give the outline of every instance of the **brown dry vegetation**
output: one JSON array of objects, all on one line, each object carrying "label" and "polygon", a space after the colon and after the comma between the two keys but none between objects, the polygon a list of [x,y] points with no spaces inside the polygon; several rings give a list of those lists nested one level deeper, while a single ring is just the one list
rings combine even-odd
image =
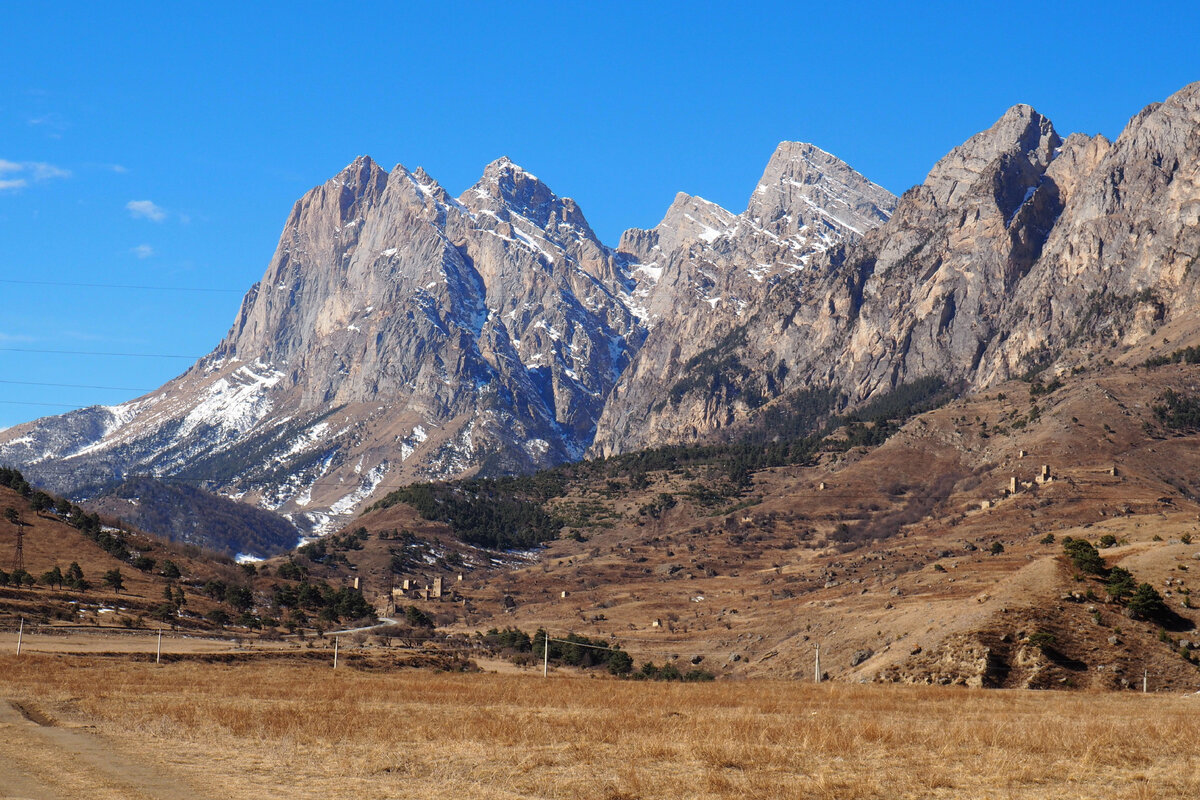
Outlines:
[{"label": "brown dry vegetation", "polygon": [[[473,798],[889,798],[1071,798],[1104,797],[1175,798],[1200,796],[1200,717],[1192,697],[1132,694],[999,692],[921,687],[886,687],[766,681],[680,685],[526,675],[457,675],[424,671],[372,673],[302,664],[225,666],[185,663],[163,666],[44,656],[0,657],[3,693],[44,726],[92,726],[112,747],[113,757],[146,765],[216,798],[433,796]],[[28,750],[23,723],[0,736],[0,763],[35,771],[39,753]],[[66,760],[39,779],[69,788],[72,768]]]}]

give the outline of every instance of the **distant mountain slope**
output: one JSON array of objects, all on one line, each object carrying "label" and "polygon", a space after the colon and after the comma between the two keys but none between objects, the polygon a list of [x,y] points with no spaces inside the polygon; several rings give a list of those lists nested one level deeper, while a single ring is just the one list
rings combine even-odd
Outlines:
[{"label": "distant mountain slope", "polygon": [[262,559],[297,547],[300,532],[292,524],[279,515],[180,483],[144,477],[132,477],[87,503],[87,507],[107,516],[118,518],[142,530],[172,541],[193,544],[230,556],[246,555]]}]

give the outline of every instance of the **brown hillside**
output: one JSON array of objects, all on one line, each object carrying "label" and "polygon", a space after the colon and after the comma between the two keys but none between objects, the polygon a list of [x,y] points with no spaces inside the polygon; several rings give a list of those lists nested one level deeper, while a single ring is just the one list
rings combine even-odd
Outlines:
[{"label": "brown hillside", "polygon": [[[212,627],[201,618],[216,605],[201,594],[200,587],[209,580],[246,583],[245,573],[230,560],[193,546],[173,544],[133,530],[118,531],[116,520],[104,519],[105,529],[122,535],[132,556],[143,555],[154,560],[154,567],[142,571],[106,552],[100,545],[51,511],[35,513],[26,499],[7,487],[0,487],[0,509],[15,508],[25,522],[23,544],[25,570],[37,579],[56,566],[65,573],[72,562],[77,562],[90,586],[85,592],[49,586],[40,581],[32,588],[0,587],[0,626],[15,627],[19,616],[30,622],[109,627],[139,627],[159,624],[150,615],[163,603],[166,586],[184,589],[186,607],[171,621],[178,626],[204,629]],[[0,569],[12,573],[17,530],[9,521],[0,518]],[[119,569],[125,585],[119,594],[103,584],[104,573]],[[161,572],[166,560],[174,561],[182,573],[178,581],[167,580]]]},{"label": "brown hillside", "polygon": [[[555,540],[529,566],[484,565],[472,558],[457,601],[426,604],[461,629],[514,626],[612,638],[641,659],[699,665],[719,674],[811,677],[815,646],[820,645],[823,670],[838,679],[965,683],[998,686],[1140,686],[1144,668],[1155,688],[1196,689],[1200,682],[1191,651],[1197,614],[1185,606],[1192,568],[1200,571],[1200,496],[1197,436],[1165,429],[1150,409],[1166,388],[1192,392],[1200,382],[1200,366],[1170,365],[1151,369],[1106,364],[1101,357],[1044,394],[1031,384],[1014,381],[914,418],[881,447],[824,453],[814,466],[767,469],[755,474],[752,489],[732,508],[705,508],[688,495],[705,468],[653,471],[644,490],[613,493],[600,480],[578,485],[548,506],[568,515],[589,508],[579,537]],[[1101,581],[1076,575],[1061,552],[1065,535],[1097,543],[1108,533],[1121,545],[1101,551],[1110,566],[1119,564],[1158,590],[1179,618],[1164,632],[1158,623],[1129,618],[1121,605],[1108,601]],[[394,525],[432,526],[395,509],[367,514],[357,522],[374,532]],[[413,574],[381,574],[376,560],[367,594],[381,597],[377,581],[458,577],[435,564]],[[677,501],[657,517],[638,512],[666,492]],[[1055,637],[1044,651],[1026,640],[1039,631]],[[1038,480],[1044,464],[1049,467],[1050,481]]]}]

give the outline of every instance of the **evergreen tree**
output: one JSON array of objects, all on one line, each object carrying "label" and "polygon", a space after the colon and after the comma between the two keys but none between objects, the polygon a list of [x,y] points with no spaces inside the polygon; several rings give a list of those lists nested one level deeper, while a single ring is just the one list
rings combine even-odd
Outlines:
[{"label": "evergreen tree", "polygon": [[124,582],[123,577],[119,569],[111,569],[104,574],[102,578],[105,585],[111,588],[119,594],[124,588]]},{"label": "evergreen tree", "polygon": [[52,569],[45,572],[40,578],[40,582],[48,586],[55,586],[60,589],[65,582],[65,578],[59,567],[56,564]]},{"label": "evergreen tree", "polygon": [[1152,619],[1163,615],[1167,610],[1165,603],[1159,593],[1149,583],[1141,583],[1129,598],[1127,605],[1131,613],[1138,617],[1145,619]]}]

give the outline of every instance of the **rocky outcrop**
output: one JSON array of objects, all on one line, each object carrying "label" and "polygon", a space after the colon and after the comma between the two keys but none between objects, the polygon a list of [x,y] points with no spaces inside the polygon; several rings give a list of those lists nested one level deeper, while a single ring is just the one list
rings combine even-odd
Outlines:
[{"label": "rocky outcrop", "polygon": [[262,281],[247,294],[232,329],[212,354],[157,392],[119,407],[90,409],[8,431],[3,460],[21,464],[35,479],[61,492],[99,489],[131,473],[172,475],[281,511],[308,527],[328,525],[353,510],[377,488],[477,471],[519,472],[578,458],[590,443],[605,398],[645,334],[622,299],[633,285],[623,260],[599,242],[573,200],[560,198],[534,176],[504,158],[488,166],[478,183],[456,200],[422,170],[384,169],[362,157],[296,203]]},{"label": "rocky outcrop", "polygon": [[768,345],[771,338],[754,321],[788,279],[806,281],[814,264],[838,258],[842,247],[885,222],[896,205],[895,197],[831,155],[809,144],[783,141],[774,152],[743,213],[736,215],[704,200],[680,193],[660,224],[650,231],[630,230],[622,238],[620,252],[630,258],[632,274],[638,283],[635,306],[649,328],[648,338],[613,391],[600,419],[592,453],[603,456],[652,444],[688,440],[724,427],[781,389],[784,376],[779,358],[752,365],[724,352],[756,347],[746,336]]},{"label": "rocky outcrop", "polygon": [[708,348],[678,369],[704,378],[674,384],[686,391],[669,394],[649,388],[668,376],[649,374],[642,388],[635,381],[640,363],[663,364],[669,356],[643,348],[606,409],[594,448],[602,453],[701,437],[749,415],[756,405],[796,389],[831,386],[855,403],[921,377],[936,376],[976,389],[1042,368],[1066,370],[1092,358],[1097,345],[1124,349],[1146,337],[1155,327],[1192,312],[1196,299],[1200,149],[1200,84],[1195,84],[1134,117],[1116,142],[1075,134],[1062,141],[1048,120],[1028,106],[1017,106],[937,163],[922,184],[905,193],[888,222],[843,247],[829,247],[815,263],[770,285],[752,312],[705,341]]}]

